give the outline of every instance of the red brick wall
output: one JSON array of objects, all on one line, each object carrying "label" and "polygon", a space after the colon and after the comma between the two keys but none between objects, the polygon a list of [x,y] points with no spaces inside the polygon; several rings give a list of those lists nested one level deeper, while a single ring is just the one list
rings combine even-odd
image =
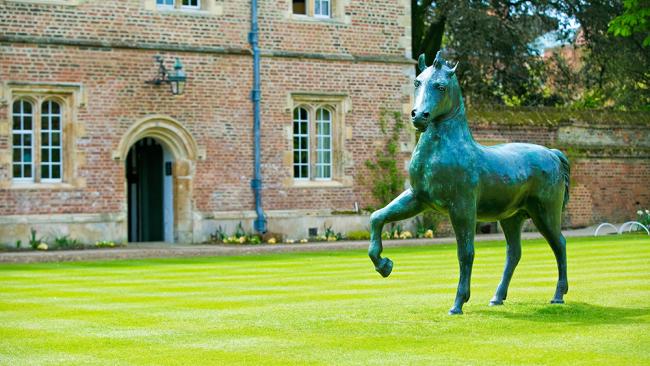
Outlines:
[{"label": "red brick wall", "polygon": [[572,195],[568,211],[571,224],[579,226],[593,223],[608,222],[621,222],[636,219],[636,211],[640,208],[646,209],[650,207],[650,158],[622,158],[616,159],[598,158],[596,159],[575,159],[572,166]]},{"label": "red brick wall", "polygon": [[[88,96],[88,104],[77,111],[77,119],[85,124],[86,137],[76,139],[77,149],[86,155],[86,164],[79,169],[78,175],[86,178],[86,189],[48,190],[0,190],[0,205],[4,214],[75,213],[97,213],[121,211],[125,208],[124,173],[122,163],[112,160],[112,153],[129,127],[147,115],[158,114],[168,115],[184,124],[207,154],[205,160],[197,162],[194,183],[195,208],[202,212],[237,210],[251,210],[254,206],[249,182],[252,174],[252,105],[249,98],[251,79],[251,58],[247,56],[210,55],[191,53],[180,54],[190,79],[184,95],[173,97],[165,86],[157,87],[144,83],[155,75],[156,67],[152,61],[153,51],[85,49],[65,46],[38,47],[5,43],[1,49],[0,77],[4,80],[50,82],[82,82]],[[365,190],[361,187],[310,189],[284,188],[281,183],[293,173],[282,164],[283,153],[290,149],[290,141],[286,138],[285,127],[292,124],[292,112],[286,110],[288,92],[332,92],[348,94],[353,110],[346,115],[346,125],[352,128],[353,136],[344,143],[359,166],[375,152],[368,148],[367,140],[381,137],[377,123],[380,107],[399,111],[408,98],[402,95],[401,86],[409,82],[402,65],[304,60],[289,58],[263,58],[262,147],[265,209],[314,208],[351,209],[354,201],[363,201]],[[0,167],[0,179],[8,179],[10,174],[7,164]],[[9,149],[9,136],[0,136],[0,149]],[[7,105],[0,109],[4,117],[9,112]],[[354,169],[348,169],[344,174],[354,176]]]},{"label": "red brick wall", "polygon": [[[0,2],[1,28],[3,36],[39,37],[96,42],[132,44],[140,43],[172,45],[186,47],[216,47],[245,50],[249,49],[247,37],[250,30],[250,0],[217,1],[224,11],[220,15],[182,11],[166,12],[146,10],[142,0],[126,0],[114,1],[86,0],[75,6],[48,5],[16,2]],[[406,17],[410,15],[400,0],[352,0],[343,10],[350,20],[348,24],[341,18],[328,21],[295,20],[288,16],[290,0],[263,0],[259,2],[260,46],[265,51],[273,50],[335,54],[404,56],[406,49],[398,45],[399,39],[411,31],[398,24],[399,17]]]}]

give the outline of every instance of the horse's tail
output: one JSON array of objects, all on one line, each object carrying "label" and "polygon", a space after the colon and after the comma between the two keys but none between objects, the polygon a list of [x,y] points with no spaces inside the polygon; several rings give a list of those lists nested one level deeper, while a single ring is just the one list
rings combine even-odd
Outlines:
[{"label": "horse's tail", "polygon": [[569,200],[570,175],[570,163],[567,157],[560,151],[556,149],[550,149],[559,159],[561,163],[560,169],[565,185],[565,190],[562,209],[564,211]]}]

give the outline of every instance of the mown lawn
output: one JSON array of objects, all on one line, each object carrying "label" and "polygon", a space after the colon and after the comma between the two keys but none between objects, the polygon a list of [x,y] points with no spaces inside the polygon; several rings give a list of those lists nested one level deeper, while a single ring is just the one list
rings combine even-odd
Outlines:
[{"label": "mown lawn", "polygon": [[650,238],[632,235],[568,240],[570,290],[565,305],[550,305],[556,278],[555,262],[550,248],[540,240],[524,242],[523,257],[513,279],[505,306],[487,307],[501,275],[505,249],[503,243],[477,243],[471,298],[461,317],[446,315],[454,299],[457,276],[455,245],[392,249],[385,253],[396,262],[392,276],[384,280],[374,270],[364,251],[305,253],[257,256],[24,265],[0,265],[0,364],[15,365],[57,364],[62,365],[180,364],[321,365],[504,365],[559,364],[580,365],[650,365]]}]

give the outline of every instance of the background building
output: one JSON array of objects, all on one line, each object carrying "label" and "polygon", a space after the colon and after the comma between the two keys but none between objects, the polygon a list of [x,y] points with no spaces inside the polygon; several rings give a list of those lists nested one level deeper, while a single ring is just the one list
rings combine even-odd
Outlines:
[{"label": "background building", "polygon": [[[248,37],[251,28],[250,1],[190,0],[124,0],[120,1],[72,0],[0,1],[0,20],[2,100],[0,107],[0,237],[6,242],[25,237],[33,225],[42,233],[68,234],[80,239],[204,241],[217,225],[232,227],[241,220],[248,229],[255,212],[250,181],[253,173],[252,60]],[[409,112],[413,64],[410,58],[410,2],[406,0],[359,1],[343,0],[259,1],[262,95],[262,146],[263,200],[270,231],[281,231],[288,221],[292,230],[323,226],[317,219],[333,210],[354,210],[354,203],[369,200],[368,190],[355,183],[364,161],[372,157],[382,135],[377,124],[381,109]],[[168,87],[145,83],[157,74],[156,54],[164,57],[170,70],[175,57],[181,60],[188,78],[184,94],[173,96]],[[412,136],[404,134],[405,160],[412,145]]]},{"label": "background building", "polygon": [[[252,231],[255,204],[250,182],[253,176],[253,109],[251,99],[253,60],[248,38],[251,27],[251,6],[248,0],[0,0],[0,243],[26,239],[32,226],[45,236],[67,235],[82,240],[202,242],[219,226],[231,232],[239,222]],[[259,0],[259,39],[261,51],[261,146],[264,208],[269,230],[298,238],[308,236],[308,229],[329,226],[341,231],[366,228],[368,216],[348,214],[373,202],[367,182],[365,164],[386,141],[379,125],[381,110],[402,112],[406,123],[410,110],[414,69],[411,54],[410,0]],[[650,176],[650,119],[647,113],[611,114],[518,110],[476,111],[470,110],[476,139],[486,144],[520,140],[565,149],[575,165],[567,225],[585,225],[604,219],[611,221],[628,219],[639,206],[650,205],[647,181]],[[159,73],[154,56],[162,56],[169,70],[178,57],[188,78],[183,95],[173,95],[168,86],[147,84]],[[409,123],[400,138],[401,163],[405,168],[415,139]]]}]

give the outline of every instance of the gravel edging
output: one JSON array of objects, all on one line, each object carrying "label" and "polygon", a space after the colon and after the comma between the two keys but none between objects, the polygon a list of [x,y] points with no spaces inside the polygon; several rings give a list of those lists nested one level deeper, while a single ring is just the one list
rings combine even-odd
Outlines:
[{"label": "gravel edging", "polygon": [[[323,242],[299,244],[251,245],[195,245],[158,243],[134,244],[128,248],[57,251],[0,252],[0,263],[27,263],[68,262],[102,260],[112,260],[162,258],[225,256],[253,255],[295,252],[313,252],[367,249],[369,241],[343,241],[339,242]],[[455,243],[455,238],[451,237],[444,238],[399,240],[386,240],[382,243],[385,248],[404,247],[414,247]],[[590,228],[563,231],[565,237],[591,236],[594,230]],[[476,236],[475,242],[497,240],[504,240],[503,234],[484,234]],[[521,239],[534,239],[541,238],[540,234],[536,232],[524,232]]]}]

